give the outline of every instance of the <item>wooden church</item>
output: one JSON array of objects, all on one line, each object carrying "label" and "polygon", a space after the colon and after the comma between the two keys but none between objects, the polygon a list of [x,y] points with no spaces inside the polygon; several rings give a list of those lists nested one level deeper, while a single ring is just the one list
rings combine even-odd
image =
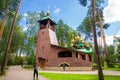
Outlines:
[{"label": "wooden church", "polygon": [[50,17],[48,12],[46,16],[42,18],[38,21],[40,25],[39,26],[38,36],[36,46],[36,62],[39,66],[41,68],[51,70],[63,70],[63,67],[62,67],[65,63],[66,67],[65,70],[92,70],[92,57],[91,53],[88,53],[81,50],[68,48],[67,47],[63,47],[59,46],[56,35],[55,30],[56,23],[55,23],[51,17],[51,15]]}]

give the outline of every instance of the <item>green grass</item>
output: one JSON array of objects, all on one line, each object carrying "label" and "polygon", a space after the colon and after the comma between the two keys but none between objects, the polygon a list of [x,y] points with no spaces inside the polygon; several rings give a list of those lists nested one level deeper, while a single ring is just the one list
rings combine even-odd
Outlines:
[{"label": "green grass", "polygon": [[104,70],[109,70],[120,71],[120,68],[104,68]]},{"label": "green grass", "polygon": [[116,64],[114,68],[103,67],[105,68],[102,69],[106,70],[109,70],[120,71],[120,67],[117,65]]},{"label": "green grass", "polygon": [[104,65],[103,70],[111,70],[116,71],[120,71],[120,67],[117,63],[116,66],[115,64],[113,68],[107,67],[107,65]]},{"label": "green grass", "polygon": [[[46,73],[42,72],[38,74],[42,76],[43,76],[49,79],[50,80],[98,80],[98,76],[96,75],[91,75],[87,74],[89,75],[85,74],[67,74],[53,73]],[[105,78],[105,80],[120,80],[120,76],[110,76],[106,75]]]}]

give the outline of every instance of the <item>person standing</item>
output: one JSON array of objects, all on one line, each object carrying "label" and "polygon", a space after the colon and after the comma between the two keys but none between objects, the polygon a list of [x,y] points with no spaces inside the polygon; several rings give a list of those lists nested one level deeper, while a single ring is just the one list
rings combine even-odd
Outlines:
[{"label": "person standing", "polygon": [[65,63],[62,65],[64,72],[65,70],[66,64]]},{"label": "person standing", "polygon": [[34,80],[35,80],[35,75],[37,80],[38,80],[38,72],[37,67],[37,63],[35,63],[34,66],[34,71],[33,76]]}]

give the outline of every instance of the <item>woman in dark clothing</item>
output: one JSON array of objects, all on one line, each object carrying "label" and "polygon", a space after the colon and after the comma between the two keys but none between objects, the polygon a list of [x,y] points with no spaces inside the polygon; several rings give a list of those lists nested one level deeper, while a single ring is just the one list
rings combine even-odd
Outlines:
[{"label": "woman in dark clothing", "polygon": [[36,79],[38,79],[38,75],[37,64],[35,64],[34,67],[34,72],[33,76],[34,80],[36,75]]}]

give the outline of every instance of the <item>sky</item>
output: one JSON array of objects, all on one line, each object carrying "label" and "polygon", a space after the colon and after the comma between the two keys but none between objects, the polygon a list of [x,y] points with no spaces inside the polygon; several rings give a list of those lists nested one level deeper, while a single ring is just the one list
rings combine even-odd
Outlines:
[{"label": "sky", "polygon": [[[66,23],[75,30],[76,30],[76,29],[81,23],[86,16],[87,10],[88,10],[87,7],[84,7],[80,5],[78,0],[23,0],[20,8],[20,12],[23,16],[23,19],[21,21],[21,25],[23,26],[27,25],[25,23],[25,16],[27,15],[26,12],[31,11],[41,12],[42,11],[46,12],[48,9],[49,6],[50,14],[54,20],[54,21],[59,22],[57,21],[61,19],[65,22],[63,23]],[[105,31],[107,43],[108,45],[113,44],[113,36],[115,35],[120,37],[120,9],[119,11],[120,5],[119,6],[120,0],[106,0],[106,6],[103,11],[105,23],[106,22],[110,24],[110,27],[106,30]]]},{"label": "sky", "polygon": [[119,11],[120,7],[120,3],[119,5],[120,1],[120,0],[113,0],[115,1],[111,0],[108,0],[108,4],[104,9],[103,11],[104,17],[105,22],[110,24],[110,26],[106,31],[105,29],[106,37],[107,44],[111,45],[109,44],[113,44],[114,35],[118,37],[120,37],[120,9]]}]

